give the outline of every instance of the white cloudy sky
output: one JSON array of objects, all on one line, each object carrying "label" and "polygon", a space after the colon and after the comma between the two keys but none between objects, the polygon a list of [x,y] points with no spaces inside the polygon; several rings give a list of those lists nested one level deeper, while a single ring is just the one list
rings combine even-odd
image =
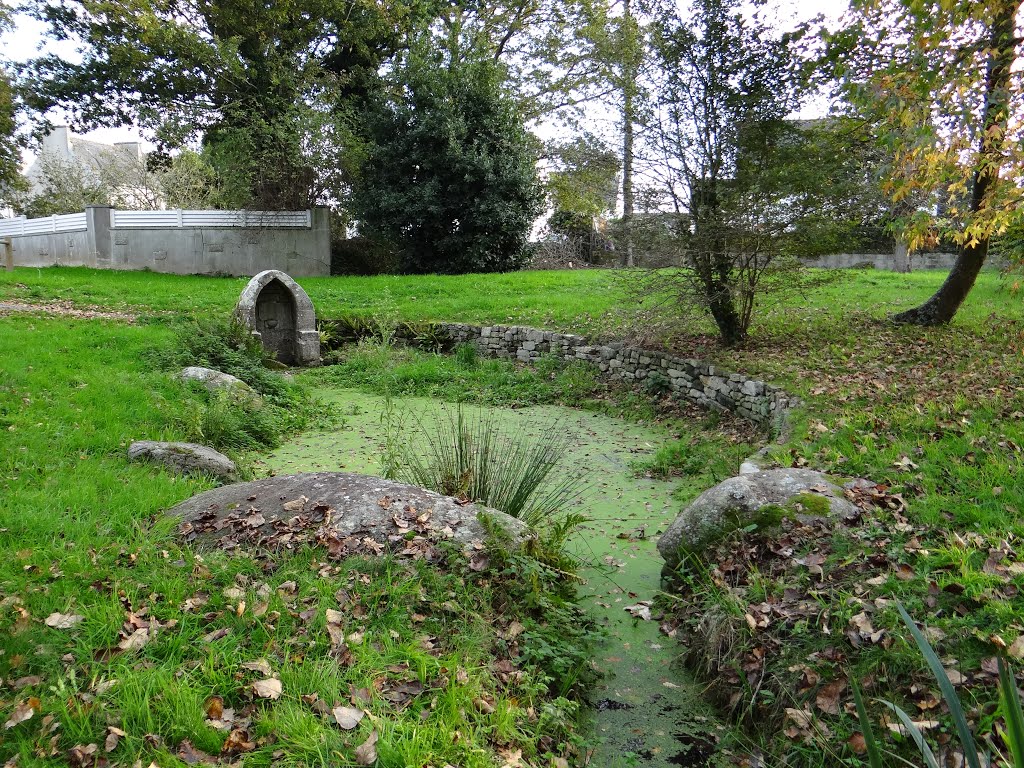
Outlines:
[{"label": "white cloudy sky", "polygon": [[[40,22],[21,15],[14,30],[0,37],[0,48],[5,58],[19,62],[25,61],[38,55],[42,50],[62,53],[70,58],[74,55],[75,47],[70,42],[59,45],[45,38],[45,26]],[[787,26],[794,21],[805,20],[820,14],[830,19],[837,19],[848,6],[848,0],[769,0],[780,26]],[[85,135],[89,138],[108,143],[120,141],[141,141],[138,131],[130,127],[100,128]],[[56,122],[61,122],[60,114],[50,116]]]}]

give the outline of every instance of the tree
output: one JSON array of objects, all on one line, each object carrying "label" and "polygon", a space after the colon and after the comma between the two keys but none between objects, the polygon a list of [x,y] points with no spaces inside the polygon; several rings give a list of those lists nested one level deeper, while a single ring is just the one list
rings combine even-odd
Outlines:
[{"label": "tree", "polygon": [[1021,0],[988,0],[984,2],[937,0],[853,0],[851,23],[830,38],[833,58],[839,62],[838,75],[844,79],[849,101],[877,127],[879,139],[891,158],[886,189],[896,203],[921,195],[946,199],[949,203],[920,208],[908,219],[905,233],[911,248],[927,239],[950,238],[960,246],[957,261],[940,289],[924,304],[895,316],[896,322],[929,325],[949,323],[968,295],[988,255],[990,242],[1018,218],[1024,183],[1021,137],[1021,78],[1017,70],[1021,44],[1019,25]]},{"label": "tree", "polygon": [[649,133],[659,179],[673,209],[672,232],[680,253],[681,271],[667,277],[679,302],[710,312],[723,343],[732,346],[745,340],[758,290],[781,263],[781,237],[809,195],[794,194],[798,167],[789,163],[803,137],[797,126],[785,120],[799,96],[799,68],[787,37],[779,38],[757,21],[744,20],[738,0],[694,0],[689,8],[664,14],[654,29],[655,54],[659,68],[659,82],[651,89],[657,96]]},{"label": "tree", "polygon": [[319,109],[319,116],[349,113],[375,84],[379,66],[403,44],[405,33],[420,11],[414,0],[284,0],[280,2],[175,0],[128,0],[114,4],[97,0],[33,0],[32,13],[49,24],[52,38],[81,42],[82,58],[69,61],[53,53],[36,59],[27,70],[26,85],[39,112],[60,105],[81,128],[135,123],[151,131],[161,143],[175,149],[202,133],[206,146],[228,145],[219,155],[229,164],[224,170],[250,185],[244,191],[251,202],[266,207],[306,203],[315,184],[308,178],[329,167],[307,153],[308,143],[324,135],[343,143],[349,135],[341,118],[325,132],[314,131],[310,110]]},{"label": "tree", "polygon": [[381,99],[365,118],[368,148],[361,174],[354,186],[351,204],[362,234],[369,233],[393,245],[398,252],[402,271],[414,273],[453,273],[515,270],[525,262],[527,241],[533,221],[539,213],[542,196],[535,169],[536,149],[508,95],[501,90],[501,69],[487,56],[460,56],[455,59],[419,48],[413,51],[397,74],[398,85],[388,99]]},{"label": "tree", "polygon": [[547,224],[551,232],[565,239],[568,249],[568,260],[595,263],[595,247],[608,241],[595,230],[595,222],[613,211],[616,203],[619,162],[617,154],[592,134],[584,134],[569,142],[556,143],[549,148],[547,155],[557,166],[548,174],[547,185],[549,201],[553,211]]},{"label": "tree", "polygon": [[96,169],[87,167],[73,160],[67,160],[45,152],[39,159],[38,191],[33,194],[28,192],[13,201],[15,212],[32,218],[80,212],[90,205],[110,205],[112,197],[112,189],[104,183]]},{"label": "tree", "polygon": [[[0,58],[0,209],[11,203],[14,196],[19,192],[22,185],[20,173],[22,141],[18,134],[17,116],[18,106],[5,62]],[[6,33],[12,28],[11,10],[6,3],[0,0],[0,36]]]},{"label": "tree", "polygon": [[608,89],[606,65],[602,58],[605,41],[606,8],[604,0],[499,0],[487,3],[458,1],[445,4],[439,11],[435,30],[435,44],[443,46],[450,58],[485,55],[504,68],[506,86],[524,120],[529,121],[556,116],[566,117],[575,108],[604,94]]}]

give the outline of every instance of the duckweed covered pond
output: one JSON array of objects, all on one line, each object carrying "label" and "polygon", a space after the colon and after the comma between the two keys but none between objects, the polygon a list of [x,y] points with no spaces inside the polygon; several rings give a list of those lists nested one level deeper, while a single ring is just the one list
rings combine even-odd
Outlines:
[{"label": "duckweed covered pond", "polygon": [[[728,733],[702,701],[699,689],[678,663],[676,642],[660,633],[656,610],[649,606],[660,587],[660,562],[653,539],[670,523],[680,507],[679,484],[637,476],[630,466],[673,437],[664,427],[634,424],[604,415],[558,406],[547,405],[524,408],[480,408],[502,430],[540,436],[555,423],[570,439],[562,471],[583,477],[583,491],[572,507],[589,518],[570,546],[583,559],[581,601],[605,633],[597,645],[593,666],[603,676],[588,694],[591,755],[588,765],[615,768],[619,766],[699,766],[725,764]],[[277,473],[338,470],[381,474],[388,414],[400,413],[409,442],[419,443],[422,429],[447,416],[453,406],[423,398],[387,399],[348,389],[320,389],[316,394],[337,406],[343,418],[331,430],[306,432],[261,459],[262,470]]]}]

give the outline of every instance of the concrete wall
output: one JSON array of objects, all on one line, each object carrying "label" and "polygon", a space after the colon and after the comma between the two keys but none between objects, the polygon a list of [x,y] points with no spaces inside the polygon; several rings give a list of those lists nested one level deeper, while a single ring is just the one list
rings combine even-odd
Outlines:
[{"label": "concrete wall", "polygon": [[[893,271],[895,264],[894,254],[869,254],[843,253],[841,254],[831,254],[804,260],[806,266],[831,269],[855,268],[869,266],[881,270]],[[956,254],[952,253],[934,252],[936,253],[917,253],[910,255],[911,270],[947,270],[951,269],[956,259]]]},{"label": "concrete wall", "polygon": [[87,208],[88,231],[57,234],[12,236],[15,266],[78,266],[130,270],[149,269],[153,271],[180,274],[223,274],[237,276],[251,276],[267,269],[277,269],[294,276],[326,276],[330,274],[330,224],[327,209],[313,209],[311,228],[230,227],[216,228],[111,228],[110,208],[98,206]]},{"label": "concrete wall", "polygon": [[584,337],[515,326],[483,326],[450,323],[442,325],[454,343],[473,343],[483,355],[532,362],[545,355],[554,355],[566,361],[583,361],[593,364],[610,379],[631,382],[642,382],[658,376],[658,383],[682,399],[713,409],[730,412],[779,434],[785,431],[788,410],[798,403],[796,399],[777,387],[736,373],[730,373],[708,363],[616,343],[600,345],[589,342]]}]

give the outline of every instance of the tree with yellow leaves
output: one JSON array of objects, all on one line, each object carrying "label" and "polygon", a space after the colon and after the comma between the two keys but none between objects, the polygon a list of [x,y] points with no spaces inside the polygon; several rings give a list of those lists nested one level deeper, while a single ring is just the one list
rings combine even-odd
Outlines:
[{"label": "tree with yellow leaves", "polygon": [[922,305],[894,316],[895,322],[934,325],[950,322],[970,291],[988,255],[990,241],[1015,221],[1024,192],[1024,177],[1022,80],[1018,65],[1021,54],[1021,0],[852,0],[847,26],[830,37],[833,57],[850,103],[877,128],[877,136],[889,159],[885,189],[896,204],[926,194],[935,202],[927,208],[918,208],[902,224],[911,248],[939,239],[952,240],[959,247],[957,262],[939,290]]}]

